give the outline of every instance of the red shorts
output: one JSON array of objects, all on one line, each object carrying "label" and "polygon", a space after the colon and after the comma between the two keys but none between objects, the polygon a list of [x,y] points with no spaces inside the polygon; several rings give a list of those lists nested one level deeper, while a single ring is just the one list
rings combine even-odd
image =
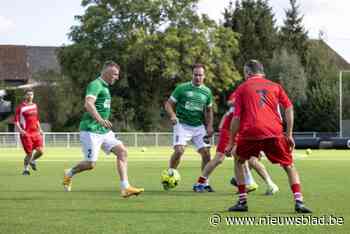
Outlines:
[{"label": "red shorts", "polygon": [[33,150],[38,148],[42,148],[43,146],[43,140],[41,135],[39,134],[32,135],[28,134],[24,135],[21,135],[20,137],[22,144],[23,148],[27,155],[31,155]]},{"label": "red shorts", "polygon": [[[230,130],[229,130],[225,128],[221,128],[219,131],[219,136],[216,151],[220,153],[225,153],[225,148],[228,146],[230,138],[231,133]],[[237,135],[234,140],[235,143],[237,140]]]},{"label": "red shorts", "polygon": [[259,157],[260,151],[263,151],[270,162],[274,163],[278,163],[283,166],[290,166],[293,162],[292,153],[289,148],[290,147],[288,141],[286,137],[278,137],[274,138],[270,138],[259,140],[247,140],[239,139],[237,145],[237,155],[242,159],[248,160],[251,156]]}]

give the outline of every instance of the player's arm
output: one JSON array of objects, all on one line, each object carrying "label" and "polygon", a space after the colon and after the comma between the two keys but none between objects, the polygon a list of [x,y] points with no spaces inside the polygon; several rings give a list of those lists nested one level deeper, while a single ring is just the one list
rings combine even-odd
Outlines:
[{"label": "player's arm", "polygon": [[100,124],[104,127],[111,129],[112,127],[112,123],[108,120],[103,119],[97,111],[95,104],[96,100],[96,98],[92,96],[86,96],[85,98],[85,102],[84,106],[87,112],[89,112],[92,117]]},{"label": "player's arm", "polygon": [[37,127],[41,135],[43,134],[43,131],[40,124],[40,122],[38,119],[37,123]]},{"label": "player's arm", "polygon": [[239,130],[240,124],[240,120],[239,118],[234,116],[231,121],[230,126],[230,136],[229,143],[225,150],[225,152],[226,156],[230,157],[232,156],[234,152],[231,151],[233,151],[235,138]]},{"label": "player's arm", "polygon": [[208,137],[211,137],[212,136],[214,132],[213,127],[213,109],[211,104],[210,106],[208,106],[205,110],[205,121],[207,133]]},{"label": "player's arm", "polygon": [[15,118],[14,122],[16,127],[20,133],[21,135],[25,135],[26,133],[25,131],[21,126],[19,122],[20,114],[20,107],[17,107],[16,110],[15,114]]},{"label": "player's arm", "polygon": [[289,142],[290,146],[290,150],[293,150],[295,146],[295,143],[293,137],[293,133],[294,117],[294,113],[293,106],[289,106],[285,111],[286,123],[286,136]]},{"label": "player's arm", "polygon": [[177,124],[178,120],[176,116],[175,108],[176,102],[170,98],[165,102],[165,109],[173,125]]},{"label": "player's arm", "polygon": [[281,104],[285,110],[286,126],[286,136],[290,146],[290,150],[292,151],[294,149],[295,145],[295,143],[293,137],[294,116],[294,114],[293,105],[282,87],[280,85],[280,90],[278,98],[279,98],[279,104]]}]

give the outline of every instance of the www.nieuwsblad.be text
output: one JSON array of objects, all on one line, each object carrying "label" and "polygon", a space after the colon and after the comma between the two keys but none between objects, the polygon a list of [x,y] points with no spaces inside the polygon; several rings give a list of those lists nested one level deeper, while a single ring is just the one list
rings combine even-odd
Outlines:
[{"label": "www.nieuwsblad.be text", "polygon": [[209,224],[213,226],[224,225],[230,226],[237,225],[272,225],[274,226],[293,225],[305,226],[310,225],[332,226],[339,225],[344,225],[344,217],[339,217],[332,215],[314,216],[310,215],[294,216],[272,216],[270,215],[254,217],[256,216],[247,216],[243,217],[233,216],[223,216],[219,214],[214,214],[209,217]]}]

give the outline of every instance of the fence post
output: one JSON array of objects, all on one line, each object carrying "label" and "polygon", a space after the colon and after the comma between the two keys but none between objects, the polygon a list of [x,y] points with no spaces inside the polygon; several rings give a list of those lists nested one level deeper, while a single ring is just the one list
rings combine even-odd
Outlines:
[{"label": "fence post", "polygon": [[70,133],[67,133],[67,148],[70,148]]},{"label": "fence post", "polygon": [[159,133],[155,133],[155,146],[158,147],[159,145]]},{"label": "fence post", "polygon": [[137,134],[136,132],[134,136],[135,136],[134,146],[137,147],[138,145],[138,139]]}]

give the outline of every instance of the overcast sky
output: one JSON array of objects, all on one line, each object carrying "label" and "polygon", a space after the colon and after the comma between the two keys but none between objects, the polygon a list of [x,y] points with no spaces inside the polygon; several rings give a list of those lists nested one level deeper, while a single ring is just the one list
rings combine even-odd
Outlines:
[{"label": "overcast sky", "polygon": [[[59,46],[63,44],[68,44],[67,34],[71,26],[76,23],[73,16],[83,14],[84,10],[80,5],[81,0],[12,0],[10,1],[2,1],[0,8],[0,44],[14,44],[44,46]],[[304,17],[304,26],[309,32],[310,38],[318,38],[321,29],[324,33],[324,40],[350,63],[350,31],[348,25],[350,21],[350,0],[299,0],[300,9]],[[200,0],[199,9],[200,13],[206,13],[212,18],[218,21],[223,19],[222,13],[229,4],[230,0]],[[289,0],[270,0],[278,25],[281,25],[285,16],[284,12],[289,6]]]}]

